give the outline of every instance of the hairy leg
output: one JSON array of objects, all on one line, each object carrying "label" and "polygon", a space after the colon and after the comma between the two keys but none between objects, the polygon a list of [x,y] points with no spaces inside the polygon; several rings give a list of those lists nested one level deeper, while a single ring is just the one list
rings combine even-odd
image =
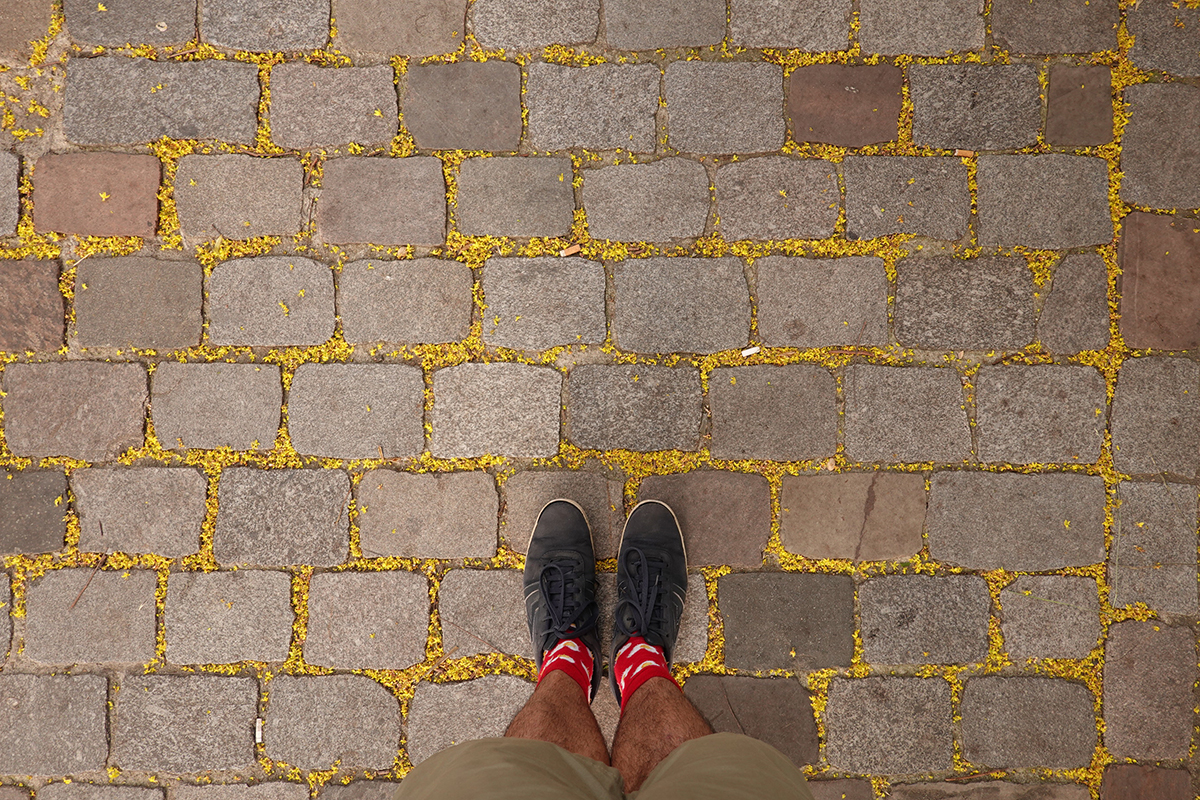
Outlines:
[{"label": "hairy leg", "polygon": [[713,729],[680,690],[665,678],[652,678],[640,687],[629,698],[614,737],[611,763],[622,773],[626,793],[636,791],[654,768],[677,747],[687,741],[714,733]]},{"label": "hairy leg", "polygon": [[607,747],[587,699],[577,683],[564,672],[556,670],[546,674],[527,702],[510,723],[504,736],[548,741],[573,753],[594,759],[606,765],[610,764]]}]

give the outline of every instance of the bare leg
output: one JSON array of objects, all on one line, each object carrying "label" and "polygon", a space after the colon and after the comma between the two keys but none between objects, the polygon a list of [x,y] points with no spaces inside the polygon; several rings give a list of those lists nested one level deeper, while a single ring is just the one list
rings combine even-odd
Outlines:
[{"label": "bare leg", "polygon": [[573,753],[594,759],[606,765],[610,764],[608,751],[597,722],[579,685],[568,674],[555,670],[546,675],[531,697],[510,723],[504,736],[546,741],[557,745]]},{"label": "bare leg", "polygon": [[622,773],[626,793],[636,791],[654,768],[677,747],[687,741],[714,733],[713,729],[687,698],[667,678],[655,677],[646,682],[629,698],[614,737],[612,753],[612,765]]}]

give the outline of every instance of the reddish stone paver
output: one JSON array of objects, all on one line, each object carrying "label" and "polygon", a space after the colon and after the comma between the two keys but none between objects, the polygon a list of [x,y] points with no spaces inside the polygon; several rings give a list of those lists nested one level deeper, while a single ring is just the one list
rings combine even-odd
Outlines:
[{"label": "reddish stone paver", "polygon": [[1111,142],[1113,134],[1113,113],[1111,89],[1111,72],[1107,66],[1074,66],[1058,64],[1052,66],[1049,76],[1045,138],[1048,143],[1055,146],[1076,147],[1099,145]]},{"label": "reddish stone paver", "polygon": [[648,477],[643,481],[639,493],[639,500],[654,499],[667,503],[674,511],[680,523],[688,550],[688,560],[690,565],[719,564],[744,567],[759,567],[762,563],[762,553],[770,534],[770,491],[766,479],[758,475],[720,471],[697,471],[686,474]]},{"label": "reddish stone paver", "polygon": [[898,124],[902,101],[902,73],[899,68],[885,64],[870,66],[847,66],[835,64],[819,64],[798,69],[791,73],[787,111],[794,139],[800,142],[819,142],[854,147],[895,140],[898,135]]},{"label": "reddish stone paver", "polygon": [[153,236],[158,213],[157,194],[161,172],[159,160],[153,156],[116,153],[67,153],[45,155],[36,162],[33,179],[34,223],[37,230],[98,236]]},{"label": "reddish stone paver", "polygon": [[1134,348],[1193,349],[1200,347],[1200,219],[1134,212],[1125,218],[1121,252],[1122,288],[1120,329],[1127,345]]},{"label": "reddish stone paver", "polygon": [[58,349],[63,343],[65,324],[63,301],[58,284],[58,261],[0,261],[0,351],[41,351]]},{"label": "reddish stone paver", "polygon": [[1124,764],[1112,764],[1105,770],[1100,792],[1100,800],[1192,800],[1191,777],[1185,769],[1166,769],[1148,765]]},{"label": "reddish stone paver", "polygon": [[812,558],[844,558],[863,561],[907,558],[920,551],[927,503],[924,476],[919,474],[874,472],[819,475],[784,476],[782,484],[780,535],[785,550]]}]

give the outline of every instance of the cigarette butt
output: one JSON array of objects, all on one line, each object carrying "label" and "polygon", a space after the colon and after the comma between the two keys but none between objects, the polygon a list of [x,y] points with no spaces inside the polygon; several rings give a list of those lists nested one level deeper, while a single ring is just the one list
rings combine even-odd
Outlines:
[{"label": "cigarette butt", "polygon": [[955,149],[955,156],[966,157],[971,157],[976,155],[976,151],[972,150],[964,149]]},{"label": "cigarette butt", "polygon": [[559,255],[563,257],[573,255],[579,253],[581,250],[581,244],[575,243],[560,251]]},{"label": "cigarette butt", "polygon": [[746,349],[740,352],[743,357],[748,357],[756,354],[760,352],[762,348],[756,346]]},{"label": "cigarette butt", "polygon": [[260,718],[256,719],[255,732],[255,742],[259,744],[263,743],[263,720]]}]

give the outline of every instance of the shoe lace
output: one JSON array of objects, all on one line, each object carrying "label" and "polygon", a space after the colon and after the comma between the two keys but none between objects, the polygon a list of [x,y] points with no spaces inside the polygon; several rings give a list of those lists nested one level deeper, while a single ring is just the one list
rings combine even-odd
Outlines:
[{"label": "shoe lace", "polygon": [[542,567],[539,576],[540,590],[545,599],[548,615],[545,624],[539,635],[539,640],[545,643],[550,636],[550,642],[576,637],[588,632],[596,626],[599,614],[598,606],[594,599],[586,604],[581,604],[581,587],[578,581],[579,576],[573,565],[562,562],[551,562]]},{"label": "shoe lace", "polygon": [[[653,634],[661,636],[669,627],[666,619],[667,603],[658,601],[662,588],[662,575],[667,565],[664,559],[646,555],[640,548],[632,547],[627,552],[625,563],[632,590],[632,599],[624,598],[618,604],[615,616],[615,627],[622,634],[627,636]],[[627,615],[632,620],[631,626],[626,623]]]}]

